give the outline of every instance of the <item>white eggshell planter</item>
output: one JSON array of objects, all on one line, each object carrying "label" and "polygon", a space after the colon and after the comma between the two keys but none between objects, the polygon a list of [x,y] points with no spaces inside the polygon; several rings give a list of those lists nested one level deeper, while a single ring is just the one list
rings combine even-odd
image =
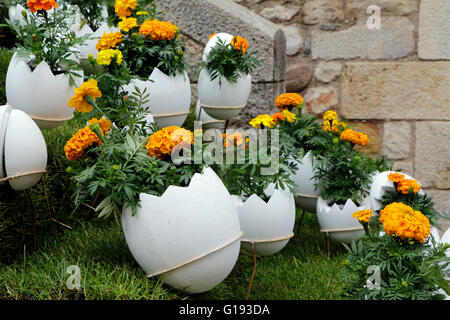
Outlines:
[{"label": "white eggshell planter", "polygon": [[231,83],[223,77],[220,84],[219,77],[212,81],[210,73],[207,69],[203,69],[200,73],[198,81],[198,96],[203,110],[211,117],[220,120],[229,120],[236,116],[246,105],[251,91],[251,75],[243,75],[238,79],[236,83]]},{"label": "white eggshell planter", "polygon": [[316,211],[317,201],[320,191],[315,188],[315,183],[317,183],[317,180],[313,178],[315,174],[313,163],[313,156],[310,150],[303,158],[298,161],[294,160],[298,168],[295,174],[291,175],[292,180],[296,183],[295,190],[297,194],[295,198],[296,205],[304,210],[308,212],[315,213]]},{"label": "white eggshell planter", "polygon": [[[10,6],[8,11],[9,19],[11,23],[15,23],[17,21],[21,27],[25,26],[27,22],[28,19],[29,21],[29,11],[25,9],[22,5],[18,4],[14,6]],[[26,13],[26,18],[22,15],[22,11]]]},{"label": "white eggshell planter", "polygon": [[146,88],[146,94],[149,94],[148,101],[144,106],[153,117],[156,123],[163,128],[169,126],[182,126],[189,113],[191,100],[191,88],[187,72],[185,70],[184,74],[179,74],[175,77],[166,75],[156,67],[150,76],[148,81],[144,81],[136,79],[124,88],[131,95],[135,90],[135,85],[142,93]]},{"label": "white eggshell planter", "polygon": [[13,109],[9,106],[0,106],[0,185],[8,182],[13,189],[17,191],[22,191],[32,187],[37,183],[45,171],[47,163],[47,150],[44,138],[40,130],[30,117],[22,111]]},{"label": "white eggshell planter", "polygon": [[207,62],[207,58],[210,52],[213,48],[217,46],[217,42],[219,39],[226,44],[230,44],[233,38],[233,36],[227,33],[219,33],[211,37],[211,38],[207,43],[204,50],[202,60]]},{"label": "white eggshell planter", "polygon": [[323,198],[319,197],[317,203],[317,210],[316,208],[319,223],[322,232],[329,234],[331,240],[338,242],[351,243],[353,239],[356,241],[362,237],[365,233],[363,227],[358,220],[353,218],[352,215],[357,211],[368,209],[369,207],[367,200],[359,207],[350,199],[346,201],[345,206],[340,206],[334,203],[331,207]]},{"label": "white eggshell planter", "polygon": [[225,121],[215,119],[209,116],[205,111],[201,109],[201,105],[199,100],[197,100],[195,111],[196,118],[197,120],[202,122],[202,128],[205,130],[212,129],[216,129],[223,130],[223,129],[225,125]]},{"label": "white eggshell planter", "polygon": [[254,194],[244,201],[239,197],[233,195],[233,200],[236,205],[240,221],[241,228],[244,233],[242,240],[242,248],[251,253],[253,252],[252,243],[255,247],[255,254],[263,256],[272,255],[283,249],[294,235],[293,231],[295,223],[295,208],[294,197],[290,192],[279,190],[275,190],[267,203],[258,196]]},{"label": "white eggshell planter", "polygon": [[238,258],[240,247],[240,239],[242,234],[236,209],[226,188],[212,169],[206,168],[202,174],[195,174],[187,188],[170,186],[161,197],[144,194],[140,195],[141,207],[134,217],[130,208],[124,209],[122,216],[122,226],[129,249],[138,263],[144,270],[149,278],[161,274],[163,283],[188,293],[198,293],[210,290],[223,281],[232,270]]},{"label": "white eggshell planter", "polygon": [[[69,76],[65,74],[54,75],[45,61],[42,61],[32,72],[26,60],[20,57],[16,53],[10,62],[7,73],[6,80],[6,93],[8,104],[14,108],[22,110],[30,116],[38,125],[42,129],[52,129],[60,125],[73,118],[74,108],[69,107],[68,103],[70,99],[74,94],[74,87],[70,86],[69,81]],[[80,86],[82,82],[82,77],[80,78],[75,78],[76,85]]]},{"label": "white eggshell planter", "polygon": [[[405,174],[400,172],[390,171],[379,173],[373,177],[373,181],[371,186],[369,198],[370,200],[370,209],[377,211],[381,209],[382,205],[382,198],[386,192],[395,192],[394,182],[389,181],[388,175],[392,173],[399,173],[404,175],[406,179],[415,179]],[[418,194],[423,195],[425,194],[421,188]],[[419,185],[421,183],[418,181]]]}]

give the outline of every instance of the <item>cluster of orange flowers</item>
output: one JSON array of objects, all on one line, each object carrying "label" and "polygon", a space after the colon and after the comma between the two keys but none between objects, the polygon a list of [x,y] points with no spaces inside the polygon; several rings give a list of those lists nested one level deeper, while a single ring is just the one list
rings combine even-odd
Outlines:
[{"label": "cluster of orange flowers", "polygon": [[169,22],[163,21],[159,21],[155,19],[153,20],[147,20],[140,26],[139,33],[150,39],[154,41],[169,40],[174,39],[178,31],[179,30],[177,26]]},{"label": "cluster of orange flowers", "polygon": [[285,110],[286,109],[291,109],[295,107],[299,107],[303,105],[304,101],[303,97],[300,95],[296,93],[287,93],[280,95],[275,101],[275,106],[281,111]]},{"label": "cluster of orange flowers", "polygon": [[[84,152],[88,147],[93,146],[97,146],[101,144],[101,141],[97,134],[91,130],[89,126],[84,128],[79,130],[66,144],[64,149],[67,159],[74,161],[78,159],[83,156]],[[108,133],[111,128],[111,123],[107,119],[103,118],[99,119],[94,118],[89,121],[89,125],[91,125],[95,123],[99,123],[101,133],[104,135],[108,134]]]},{"label": "cluster of orange flowers", "polygon": [[121,32],[113,32],[107,33],[105,32],[102,37],[98,40],[96,47],[97,50],[105,50],[109,49],[114,48],[119,45],[122,41],[123,35]]},{"label": "cluster of orange flowers", "polygon": [[338,120],[327,120],[323,122],[322,126],[322,130],[331,132],[336,133],[340,130],[343,130],[347,128],[347,124]]},{"label": "cluster of orange flowers", "polygon": [[59,6],[58,5],[55,0],[28,0],[27,2],[27,6],[29,7],[31,12],[35,13],[36,12],[39,10],[43,10],[47,11],[53,9],[51,8],[56,8]]},{"label": "cluster of orange flowers", "polygon": [[149,139],[146,148],[149,152],[149,156],[155,156],[161,159],[163,159],[167,156],[171,155],[172,151],[176,146],[180,144],[185,143],[191,144],[194,138],[192,132],[177,126],[170,126],[154,133]]},{"label": "cluster of orange flowers", "polygon": [[352,218],[356,218],[361,222],[369,223],[372,216],[374,216],[373,211],[374,210],[366,209],[368,210],[364,210],[358,211],[353,214],[352,213]]},{"label": "cluster of orange flowers", "polygon": [[287,121],[288,123],[292,123],[296,121],[297,120],[297,116],[296,114],[291,112],[286,109],[281,112],[276,113],[271,116],[274,122],[277,123],[281,120],[282,121]]},{"label": "cluster of orange flowers", "polygon": [[[241,145],[244,143],[244,138],[241,132],[236,132],[231,134],[225,134],[227,133],[222,134],[222,137],[224,141],[224,147],[240,146]],[[246,138],[245,141],[248,142],[250,138]]]},{"label": "cluster of orange flowers", "polygon": [[393,182],[397,184],[397,191],[401,192],[404,194],[414,193],[418,193],[420,191],[421,187],[417,180],[407,179],[405,179],[405,175],[398,173],[392,173],[388,175],[388,179]]},{"label": "cluster of orange flowers", "polygon": [[365,146],[370,142],[370,140],[366,134],[354,131],[355,130],[348,129],[344,131],[343,131],[340,136],[341,140],[346,141],[348,141],[358,145]]},{"label": "cluster of orange flowers", "polygon": [[420,212],[415,210],[409,206],[402,203],[395,202],[385,207],[380,213],[380,217],[379,219],[383,226],[387,234],[398,237],[403,240],[406,239],[413,239],[421,243],[423,243],[430,233],[430,220]]},{"label": "cluster of orange flowers", "polygon": [[138,4],[137,0],[116,0],[115,5],[115,11],[119,18],[123,19],[128,17],[132,14],[131,10],[135,10]]},{"label": "cluster of orange flowers", "polygon": [[235,49],[239,51],[243,54],[245,54],[245,53],[249,47],[249,45],[246,39],[240,36],[236,36],[231,40],[231,44],[234,48]]},{"label": "cluster of orange flowers", "polygon": [[101,98],[102,94],[97,85],[97,80],[91,79],[88,81],[83,83],[79,88],[75,88],[75,95],[68,101],[68,106],[76,109],[76,111],[84,113],[90,112],[94,109],[92,105],[86,101],[86,97],[91,96],[95,102],[95,98]]}]

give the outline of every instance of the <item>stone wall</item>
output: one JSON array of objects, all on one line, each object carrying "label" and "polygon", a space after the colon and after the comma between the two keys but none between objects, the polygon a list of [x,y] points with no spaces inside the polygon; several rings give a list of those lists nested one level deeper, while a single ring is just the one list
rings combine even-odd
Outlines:
[{"label": "stone wall", "polygon": [[[357,124],[357,129],[369,134],[372,140],[368,150],[372,153],[384,153],[395,160],[395,167],[419,179],[426,192],[433,196],[440,212],[450,212],[450,0],[277,0],[234,0],[282,27],[287,39],[287,91],[298,92],[304,95],[308,111],[319,116],[327,109],[334,109],[350,121]],[[381,29],[368,29],[367,24],[374,11],[367,12],[370,5],[377,5],[381,10]]]},{"label": "stone wall", "polygon": [[[434,197],[439,211],[450,213],[450,0],[232,0],[238,4],[231,4],[229,0],[196,0],[192,1],[172,0],[157,0],[159,6],[167,12],[167,17],[179,24],[186,35],[192,59],[197,61],[210,33],[223,31],[244,35],[261,53],[265,68],[254,75],[254,89],[249,109],[239,116],[242,125],[252,115],[269,111],[276,95],[285,88],[282,80],[286,79],[286,92],[300,92],[305,98],[307,111],[320,117],[326,110],[333,109],[356,125],[357,129],[370,135],[371,142],[365,150],[372,154],[383,153],[395,159],[395,167],[419,179],[426,191]],[[366,12],[371,4],[381,8],[381,29],[370,29],[367,25],[373,13]],[[283,67],[284,37],[278,32],[281,27],[286,37],[286,76]]]}]

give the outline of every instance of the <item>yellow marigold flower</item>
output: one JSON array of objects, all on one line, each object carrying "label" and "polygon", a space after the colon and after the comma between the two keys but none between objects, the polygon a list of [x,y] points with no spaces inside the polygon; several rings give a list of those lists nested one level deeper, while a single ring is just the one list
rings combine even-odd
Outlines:
[{"label": "yellow marigold flower", "polygon": [[97,80],[91,79],[88,81],[83,83],[79,88],[75,88],[75,95],[68,101],[68,106],[76,109],[76,111],[85,113],[93,111],[93,106],[86,101],[86,97],[88,96],[92,97],[95,101],[96,98],[101,98],[102,94],[97,85]]},{"label": "yellow marigold flower", "polygon": [[211,38],[215,36],[217,33],[214,33],[209,35],[209,40],[211,40]]},{"label": "yellow marigold flower", "polygon": [[155,156],[161,159],[171,155],[173,149],[179,144],[184,143],[191,144],[194,139],[193,134],[191,131],[175,126],[171,126],[154,133],[149,139],[146,148],[149,152],[149,156]]},{"label": "yellow marigold flower", "polygon": [[302,96],[296,93],[287,93],[280,95],[275,101],[275,106],[281,111],[286,110],[284,109],[289,109],[302,106],[304,102],[304,100]]},{"label": "yellow marigold flower", "polygon": [[[102,143],[100,139],[95,132],[93,132],[88,126],[79,130],[66,144],[64,149],[67,159],[74,161],[79,159],[84,153],[86,148],[93,146],[97,146]],[[99,123],[101,128],[107,128],[106,122],[110,122],[103,118],[105,120],[98,120],[94,118],[88,122],[91,123]],[[102,130],[103,135],[107,134],[107,130]]]},{"label": "yellow marigold flower", "polygon": [[338,120],[338,116],[336,112],[334,111],[326,111],[323,117],[324,122],[325,121],[329,121]]},{"label": "yellow marigold flower", "polygon": [[137,16],[141,16],[148,15],[150,14],[146,11],[137,11],[136,14]]},{"label": "yellow marigold flower", "polygon": [[122,42],[123,34],[119,32],[112,32],[108,33],[104,32],[103,36],[99,39],[97,44],[96,47],[97,50],[105,50],[109,49],[114,48]]},{"label": "yellow marigold flower", "polygon": [[414,193],[418,193],[420,191],[421,187],[421,185],[415,180],[406,179],[398,182],[397,191],[401,192],[404,194]]},{"label": "yellow marigold flower", "polygon": [[159,21],[155,19],[153,20],[147,20],[140,26],[139,33],[150,39],[154,41],[169,40],[174,39],[176,35],[179,30],[177,26],[169,22],[163,21]]},{"label": "yellow marigold flower", "polygon": [[340,120],[333,120],[329,121],[324,121],[322,125],[322,129],[325,131],[334,132],[332,133],[337,133],[338,131],[346,128],[346,124],[343,122],[338,121]]},{"label": "yellow marigold flower", "polygon": [[256,128],[260,128],[261,126],[262,125],[268,128],[273,128],[275,125],[275,123],[273,119],[270,115],[266,114],[264,114],[258,116],[252,120],[251,120],[249,124],[253,127]]},{"label": "yellow marigold flower", "polygon": [[390,181],[394,181],[392,182],[397,183],[403,180],[404,180],[405,176],[405,175],[395,172],[396,173],[392,173],[388,175],[389,182]]},{"label": "yellow marigold flower", "polygon": [[430,220],[420,212],[415,210],[409,206],[402,203],[395,202],[387,206],[381,211],[379,220],[383,225],[385,232],[390,235],[398,237],[403,240],[406,239],[412,239],[417,241],[423,243],[430,234]]},{"label": "yellow marigold flower", "polygon": [[284,116],[287,122],[292,123],[296,121],[297,119],[297,115],[287,110],[283,110],[282,113]]},{"label": "yellow marigold flower", "polygon": [[136,9],[138,3],[137,0],[116,0],[115,5],[115,11],[118,16],[122,19],[128,17],[133,13],[130,11]]},{"label": "yellow marigold flower", "polygon": [[374,210],[366,209],[368,210],[364,210],[358,211],[352,214],[353,219],[354,218],[357,218],[359,222],[362,222],[369,223],[372,216],[374,216],[373,211]]},{"label": "yellow marigold flower", "polygon": [[367,135],[363,133],[357,132],[353,130],[349,129],[343,131],[340,136],[341,140],[346,141],[348,141],[362,146],[366,146],[370,141]]},{"label": "yellow marigold flower", "polygon": [[138,26],[137,19],[135,18],[123,18],[118,24],[119,29],[124,30],[122,31],[128,32],[133,28]]},{"label": "yellow marigold flower", "polygon": [[246,39],[240,36],[236,36],[231,40],[231,44],[234,48],[235,49],[239,51],[243,54],[245,54],[245,53],[249,47],[249,45]]},{"label": "yellow marigold flower", "polygon": [[43,10],[47,11],[53,9],[51,8],[56,8],[59,6],[58,5],[55,0],[28,0],[27,2],[27,6],[29,7],[31,12],[35,13],[39,10]]},{"label": "yellow marigold flower", "polygon": [[106,50],[102,50],[98,53],[97,58],[97,63],[100,65],[110,65],[114,58],[116,62],[119,66],[122,62],[123,60],[123,55],[121,51],[116,49],[117,50],[112,49],[108,49]]}]

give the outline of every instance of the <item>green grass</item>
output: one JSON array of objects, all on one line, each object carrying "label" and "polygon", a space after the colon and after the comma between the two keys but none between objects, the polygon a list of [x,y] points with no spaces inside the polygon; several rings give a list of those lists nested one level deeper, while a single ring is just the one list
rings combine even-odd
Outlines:
[{"label": "green grass", "polygon": [[[253,257],[242,250],[236,266],[228,278],[217,287],[208,293],[189,296],[161,284],[158,279],[147,279],[129,252],[120,226],[113,223],[106,223],[99,221],[91,221],[73,225],[73,231],[61,229],[59,233],[40,238],[38,252],[24,255],[10,264],[0,265],[0,299],[179,299],[245,299],[253,267]],[[325,244],[324,237],[318,230],[317,217],[311,214],[306,214],[301,234],[295,236],[281,252],[273,256],[257,258],[257,270],[250,299],[339,299],[342,285],[339,281],[339,275],[343,253],[339,245],[332,245],[332,255],[329,259],[324,250]],[[81,290],[69,290],[65,284],[69,276],[66,272],[69,265],[79,265],[81,272]]]},{"label": "green grass", "polygon": [[6,102],[6,95],[5,88],[6,76],[10,60],[11,60],[13,54],[12,50],[5,49],[1,49],[0,52],[0,106],[5,104]]}]

